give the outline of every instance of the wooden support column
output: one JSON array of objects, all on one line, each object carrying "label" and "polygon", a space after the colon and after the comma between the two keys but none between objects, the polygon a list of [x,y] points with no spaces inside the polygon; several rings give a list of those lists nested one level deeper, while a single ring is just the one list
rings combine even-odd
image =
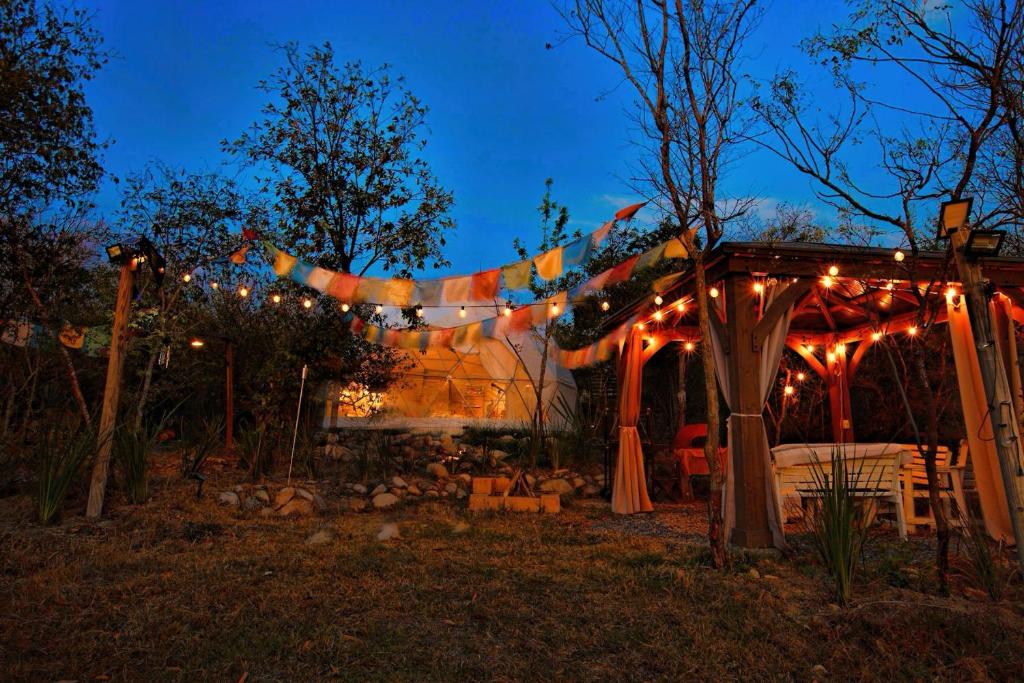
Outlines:
[{"label": "wooden support column", "polygon": [[751,289],[749,275],[731,275],[725,279],[727,331],[729,343],[727,359],[730,390],[732,463],[728,464],[733,473],[735,500],[735,524],[731,538],[732,543],[741,547],[772,547],[773,538],[768,524],[766,466],[769,457],[761,416],[763,409],[759,387],[761,354],[755,350],[753,333],[756,325],[757,296]]},{"label": "wooden support column", "polygon": [[854,441],[849,381],[850,377],[846,352],[837,352],[832,347],[826,350],[826,367],[833,440],[837,443],[846,443]]},{"label": "wooden support column", "polygon": [[92,472],[86,515],[90,518],[98,518],[102,514],[109,471],[112,446],[118,411],[124,360],[127,350],[127,333],[137,261],[126,257],[121,266],[114,316],[101,416],[97,432],[98,448]]}]

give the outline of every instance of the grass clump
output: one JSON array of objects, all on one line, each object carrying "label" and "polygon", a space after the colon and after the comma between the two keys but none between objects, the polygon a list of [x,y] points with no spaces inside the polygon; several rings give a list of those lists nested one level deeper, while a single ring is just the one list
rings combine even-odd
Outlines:
[{"label": "grass clump", "polygon": [[36,447],[36,459],[38,464],[37,517],[42,524],[51,524],[59,519],[70,487],[85,463],[96,450],[97,441],[92,430],[82,429],[54,428],[47,432]]}]

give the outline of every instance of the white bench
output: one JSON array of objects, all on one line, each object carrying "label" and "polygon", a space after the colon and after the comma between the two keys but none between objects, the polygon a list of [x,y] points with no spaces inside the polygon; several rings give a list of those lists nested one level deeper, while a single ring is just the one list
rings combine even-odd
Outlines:
[{"label": "white bench", "polygon": [[912,458],[903,446],[890,444],[793,444],[777,447],[771,451],[774,459],[779,519],[785,521],[784,508],[785,503],[799,503],[805,498],[814,498],[820,495],[821,483],[819,479],[822,472],[830,476],[833,453],[837,452],[845,459],[856,497],[891,504],[895,513],[898,533],[901,539],[906,539],[907,529],[904,511],[901,466]]},{"label": "white bench", "polygon": [[[968,452],[966,442],[962,442],[956,463],[951,463],[951,449],[940,445],[935,455],[940,497],[947,506],[947,518],[953,526],[959,524],[959,517],[955,515],[952,503],[955,502],[958,510],[963,514],[967,513],[964,491],[964,478],[967,462]],[[928,501],[929,495],[924,456],[914,444],[902,446],[911,454],[912,460],[904,465],[902,482],[904,515],[909,525],[927,524],[931,526],[935,524],[930,505],[926,506],[924,515],[917,515],[915,501],[922,499]]]}]

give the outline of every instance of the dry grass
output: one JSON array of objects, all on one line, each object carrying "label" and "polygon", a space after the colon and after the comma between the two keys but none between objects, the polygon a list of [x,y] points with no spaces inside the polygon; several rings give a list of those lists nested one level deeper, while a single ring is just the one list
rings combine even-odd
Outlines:
[{"label": "dry grass", "polygon": [[[928,587],[927,566],[905,568],[917,561],[913,547],[886,541],[877,550],[848,610],[829,606],[824,579],[806,551],[790,561],[743,560],[728,574],[709,569],[692,527],[699,528],[700,506],[676,507],[640,521],[612,519],[601,505],[576,505],[559,516],[512,515],[475,516],[439,503],[410,506],[394,513],[330,514],[316,519],[288,520],[251,516],[215,505],[215,493],[242,475],[219,474],[202,502],[190,495],[191,488],[172,476],[154,483],[154,500],[141,507],[116,506],[111,520],[93,525],[74,517],[51,529],[30,524],[31,501],[18,495],[0,501],[0,678],[11,680],[103,679],[132,680],[306,680],[336,677],[345,680],[410,679],[812,679],[812,667],[821,664],[836,679],[1016,678],[1024,675],[1024,619],[1018,586],[1015,599],[996,605],[965,597],[939,598],[916,589]],[[374,536],[384,521],[399,521],[402,539],[381,543]],[[322,546],[305,546],[307,536],[321,527],[331,529],[335,540]]]}]

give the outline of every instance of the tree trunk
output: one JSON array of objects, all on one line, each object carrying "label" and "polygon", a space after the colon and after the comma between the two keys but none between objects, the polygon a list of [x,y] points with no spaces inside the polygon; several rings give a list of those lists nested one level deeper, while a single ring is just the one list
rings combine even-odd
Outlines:
[{"label": "tree trunk", "polygon": [[924,355],[920,347],[914,346],[914,364],[926,412],[926,430],[923,454],[928,485],[929,503],[935,523],[937,540],[936,561],[937,574],[942,592],[948,592],[948,577],[950,534],[949,523],[941,499],[936,462],[938,443],[938,431],[937,408],[935,396],[929,381]]},{"label": "tree trunk", "polygon": [[146,404],[148,399],[148,394],[150,390],[152,378],[156,362],[159,354],[159,350],[152,350],[148,360],[138,401],[134,425],[135,432],[138,433],[141,429],[144,418]]}]

